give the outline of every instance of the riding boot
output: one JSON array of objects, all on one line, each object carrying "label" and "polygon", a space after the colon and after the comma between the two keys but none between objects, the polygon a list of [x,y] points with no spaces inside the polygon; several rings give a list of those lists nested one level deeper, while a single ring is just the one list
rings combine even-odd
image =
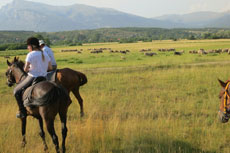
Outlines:
[{"label": "riding boot", "polygon": [[23,104],[22,98],[19,96],[17,96],[15,95],[17,103],[19,107],[19,111],[16,115],[17,118],[25,118],[27,116],[27,112]]}]

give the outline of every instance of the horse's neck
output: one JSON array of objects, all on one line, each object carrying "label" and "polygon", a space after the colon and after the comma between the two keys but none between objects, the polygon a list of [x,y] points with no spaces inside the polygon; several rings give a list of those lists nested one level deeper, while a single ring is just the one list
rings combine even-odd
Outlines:
[{"label": "horse's neck", "polygon": [[26,78],[27,75],[26,72],[23,71],[19,68],[18,68],[14,71],[15,75],[14,73],[16,83],[18,83]]}]

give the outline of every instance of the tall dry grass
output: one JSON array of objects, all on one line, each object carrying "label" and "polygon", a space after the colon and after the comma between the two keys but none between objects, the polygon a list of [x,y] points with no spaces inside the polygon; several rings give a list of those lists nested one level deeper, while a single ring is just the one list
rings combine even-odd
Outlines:
[{"label": "tall dry grass", "polygon": [[[185,55],[178,57],[171,54],[160,54],[153,58],[146,57],[139,53],[137,49],[126,56],[127,61],[120,61],[120,59],[116,59],[118,55],[111,56],[107,53],[96,55],[92,55],[87,52],[80,55],[72,53],[63,54],[58,52],[57,47],[54,52],[58,59],[68,59],[65,61],[60,61],[60,67],[64,67],[68,66],[83,71],[88,77],[88,83],[80,89],[81,94],[84,100],[85,112],[85,117],[80,118],[79,105],[72,95],[73,102],[69,108],[67,125],[68,127],[68,133],[66,146],[67,152],[76,153],[109,153],[113,152],[134,153],[147,153],[151,152],[162,153],[169,152],[169,153],[225,152],[229,152],[228,142],[230,137],[229,128],[229,124],[222,124],[218,122],[217,115],[219,104],[218,94],[220,89],[217,78],[225,80],[230,76],[229,64],[183,65],[187,63],[195,63],[226,60],[229,58],[227,54],[212,56]],[[4,73],[6,68],[4,59],[2,57],[0,65],[0,90],[1,97],[0,104],[0,153],[26,153],[43,152],[43,148],[41,139],[38,134],[39,129],[37,120],[28,117],[27,134],[27,145],[23,150],[20,146],[21,139],[20,130],[20,121],[14,117],[17,110],[17,106],[12,93],[12,89],[6,86]],[[184,47],[196,44],[197,48],[204,47],[200,44],[210,44],[215,43],[217,47],[223,45],[221,41],[209,42],[198,41],[194,43],[186,41],[179,42],[161,41],[159,46],[154,48],[162,47],[163,44],[168,47],[185,43]],[[131,49],[139,45],[139,48],[149,47],[155,43],[126,44]],[[45,131],[49,149],[49,152],[55,152],[54,147],[47,131]],[[56,131],[61,141],[61,127],[59,118],[57,117],[55,123]],[[68,63],[67,60],[75,56],[84,62],[80,64]],[[125,44],[111,44],[114,47],[122,48]],[[101,47],[106,47],[110,44],[102,44]],[[89,56],[95,56],[91,62]],[[141,57],[141,61],[136,59]]]}]

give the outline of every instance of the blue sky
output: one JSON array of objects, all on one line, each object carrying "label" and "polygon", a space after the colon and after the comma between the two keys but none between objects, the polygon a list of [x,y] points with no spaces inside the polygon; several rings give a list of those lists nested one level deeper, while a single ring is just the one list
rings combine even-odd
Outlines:
[{"label": "blue sky", "polygon": [[[98,7],[102,7],[113,8],[117,10],[145,17],[154,17],[167,14],[182,14],[200,11],[208,11],[221,12],[230,10],[230,0],[29,0],[27,1],[39,2],[48,4],[53,5],[61,5],[84,4]],[[0,0],[0,7],[7,4],[8,3],[12,2],[12,0]]]}]

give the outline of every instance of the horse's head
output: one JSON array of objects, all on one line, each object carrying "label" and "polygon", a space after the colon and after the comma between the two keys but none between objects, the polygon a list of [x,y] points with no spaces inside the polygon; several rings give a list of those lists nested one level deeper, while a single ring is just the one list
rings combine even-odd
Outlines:
[{"label": "horse's head", "polygon": [[[15,57],[13,61],[11,62],[10,63],[7,59],[8,70],[7,68],[6,75],[7,79],[7,83],[9,87],[13,86],[14,84],[19,82],[22,77],[22,76],[20,72],[21,70],[22,72],[22,68],[21,68],[22,66],[21,61],[20,63],[19,58]],[[21,76],[17,76],[20,75],[21,75]],[[23,74],[24,76],[24,73]]]},{"label": "horse's head", "polygon": [[219,118],[222,123],[224,123],[228,122],[228,121],[230,117],[230,82],[229,80],[225,82],[224,82],[220,80],[218,80],[221,86],[222,87],[220,92],[219,95],[220,102],[219,113],[218,111]]}]

